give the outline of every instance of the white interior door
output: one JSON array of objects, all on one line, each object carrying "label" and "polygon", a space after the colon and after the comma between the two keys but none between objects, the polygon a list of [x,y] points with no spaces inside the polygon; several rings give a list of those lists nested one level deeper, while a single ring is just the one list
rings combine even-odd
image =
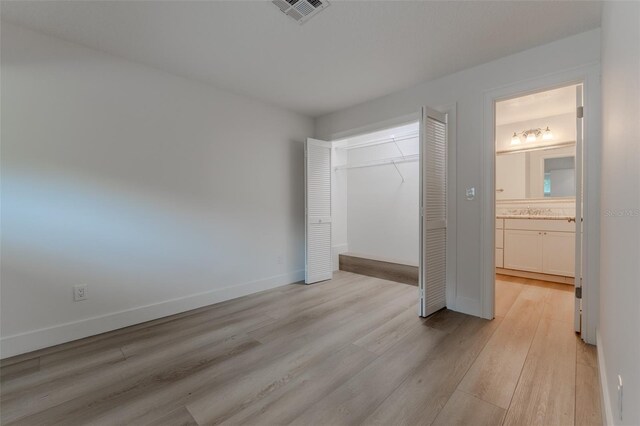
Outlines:
[{"label": "white interior door", "polygon": [[583,207],[583,136],[583,86],[579,84],[576,88],[576,132],[575,165],[576,199],[575,214],[576,218],[575,243],[575,296],[574,319],[574,327],[576,332],[581,333],[581,327],[582,290],[583,278]]},{"label": "white interior door", "polygon": [[327,280],[332,278],[333,269],[331,252],[332,218],[331,191],[331,143],[313,139],[307,139],[305,147],[305,283],[309,284],[320,281]]},{"label": "white interior door", "polygon": [[420,316],[427,316],[446,306],[446,255],[447,201],[447,115],[423,106],[421,117],[420,132],[420,231],[419,312]]}]

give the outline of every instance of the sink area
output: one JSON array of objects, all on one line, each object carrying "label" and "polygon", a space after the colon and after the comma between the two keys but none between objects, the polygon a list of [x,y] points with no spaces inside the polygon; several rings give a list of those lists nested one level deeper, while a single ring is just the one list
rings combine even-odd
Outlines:
[{"label": "sink area", "polygon": [[547,208],[536,208],[526,207],[528,208],[512,209],[509,210],[505,213],[510,216],[537,216],[535,217],[544,216],[550,217],[553,216],[557,216],[551,209]]},{"label": "sink area", "polygon": [[536,208],[528,207],[526,208],[510,209],[496,215],[497,219],[535,219],[558,220],[574,221],[576,217],[564,215],[547,208]]},{"label": "sink area", "polygon": [[511,215],[500,214],[496,215],[496,219],[520,219],[527,220],[525,219],[534,220],[562,220],[572,222],[576,221],[574,217],[566,216],[537,216],[515,215]]}]

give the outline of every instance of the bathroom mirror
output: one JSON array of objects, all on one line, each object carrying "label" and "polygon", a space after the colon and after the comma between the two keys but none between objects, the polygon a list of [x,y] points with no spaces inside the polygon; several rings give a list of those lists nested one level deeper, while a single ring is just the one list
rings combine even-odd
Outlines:
[{"label": "bathroom mirror", "polygon": [[567,156],[565,157],[544,158],[544,174],[543,193],[545,198],[554,197],[562,197],[575,196],[575,156]]},{"label": "bathroom mirror", "polygon": [[575,197],[575,144],[551,147],[543,149],[503,153],[496,154],[496,200],[519,200]]}]

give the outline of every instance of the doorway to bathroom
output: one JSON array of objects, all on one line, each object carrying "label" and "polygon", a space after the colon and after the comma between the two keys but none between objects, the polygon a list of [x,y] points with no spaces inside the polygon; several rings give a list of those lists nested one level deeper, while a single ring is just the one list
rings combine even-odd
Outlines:
[{"label": "doorway to bathroom", "polygon": [[520,315],[527,309],[539,309],[536,316],[572,324],[576,333],[581,331],[582,223],[583,151],[583,84],[571,84],[564,86],[499,100],[495,104],[495,312],[495,316]]}]

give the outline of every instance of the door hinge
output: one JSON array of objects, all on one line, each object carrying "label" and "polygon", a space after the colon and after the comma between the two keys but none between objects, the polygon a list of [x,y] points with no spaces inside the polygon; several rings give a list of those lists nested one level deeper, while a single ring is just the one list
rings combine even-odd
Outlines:
[{"label": "door hinge", "polygon": [[575,287],[575,297],[578,299],[582,299],[582,287]]},{"label": "door hinge", "polygon": [[577,106],[577,118],[583,118],[584,113],[583,108],[584,108],[583,106],[579,106],[578,108]]},{"label": "door hinge", "polygon": [[424,297],[424,289],[419,289],[419,296],[422,300]]}]

